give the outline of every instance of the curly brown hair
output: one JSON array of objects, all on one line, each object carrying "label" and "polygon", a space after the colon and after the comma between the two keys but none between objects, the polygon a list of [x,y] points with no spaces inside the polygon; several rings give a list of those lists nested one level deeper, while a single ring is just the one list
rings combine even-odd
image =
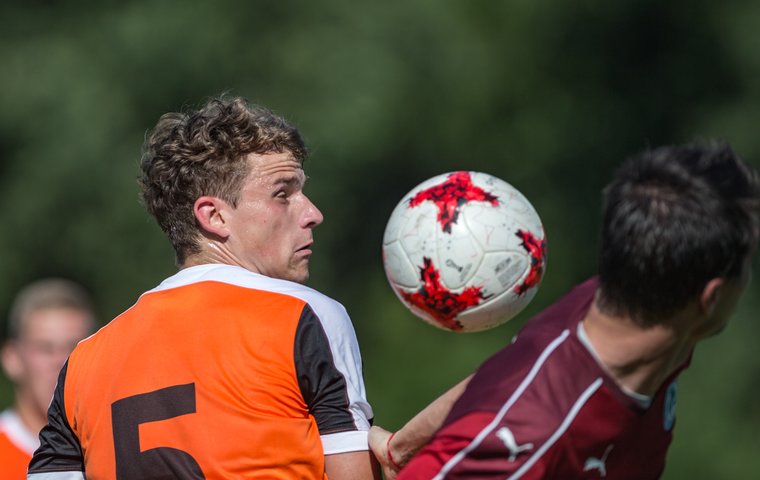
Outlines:
[{"label": "curly brown hair", "polygon": [[185,112],[169,113],[162,116],[153,130],[147,134],[143,147],[139,182],[142,202],[168,237],[176,253],[177,263],[181,265],[189,256],[201,252],[198,242],[200,229],[193,212],[194,202],[203,195],[217,196],[236,208],[244,179],[250,171],[245,157],[252,153],[260,154],[289,152],[302,163],[309,153],[298,130],[279,116],[264,107],[252,104],[240,97],[229,98],[222,96],[211,99],[199,109]]}]

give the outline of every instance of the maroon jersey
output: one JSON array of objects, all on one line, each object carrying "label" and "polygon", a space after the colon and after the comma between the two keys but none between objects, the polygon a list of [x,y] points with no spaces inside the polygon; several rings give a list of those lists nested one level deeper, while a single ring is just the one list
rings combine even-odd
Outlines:
[{"label": "maroon jersey", "polygon": [[580,322],[591,305],[598,284],[594,278],[577,287],[551,307],[529,321],[513,342],[484,363],[479,369],[430,444],[420,451],[400,473],[398,480],[423,479],[594,479],[603,478],[639,480],[656,479],[662,474],[675,420],[676,371],[650,400],[625,392],[604,372],[584,338]]}]

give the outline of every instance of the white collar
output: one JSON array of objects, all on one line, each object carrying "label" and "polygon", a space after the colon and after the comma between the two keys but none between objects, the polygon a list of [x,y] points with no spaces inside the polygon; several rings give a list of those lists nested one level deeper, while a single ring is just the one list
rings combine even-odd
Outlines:
[{"label": "white collar", "polygon": [[9,440],[21,450],[26,452],[31,456],[39,446],[39,439],[36,433],[30,431],[23,423],[17,413],[13,409],[9,408],[0,413],[0,432],[5,433]]},{"label": "white collar", "polygon": [[[579,322],[577,328],[577,336],[582,345],[587,349],[599,365],[604,368],[604,365],[589,339],[582,322]],[[624,393],[635,401],[643,408],[646,409],[652,404],[653,397],[636,392],[624,386],[618,384],[618,385]]]}]

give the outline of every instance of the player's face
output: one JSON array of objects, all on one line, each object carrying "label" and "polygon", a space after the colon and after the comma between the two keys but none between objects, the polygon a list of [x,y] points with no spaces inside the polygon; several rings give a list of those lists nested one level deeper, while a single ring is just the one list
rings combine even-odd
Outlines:
[{"label": "player's face", "polygon": [[322,214],[303,192],[306,179],[301,163],[295,159],[291,153],[249,154],[250,172],[243,185],[237,207],[231,211],[228,224],[230,233],[228,244],[233,254],[245,268],[271,277],[304,283],[309,277],[309,261],[312,251],[313,229],[323,221]]},{"label": "player's face", "polygon": [[18,400],[35,409],[42,414],[46,413],[56,385],[59,372],[77,342],[89,334],[92,326],[92,319],[88,313],[74,308],[47,308],[30,312],[23,320],[22,328],[18,339],[10,343],[4,353],[4,364],[9,375],[16,385]]}]

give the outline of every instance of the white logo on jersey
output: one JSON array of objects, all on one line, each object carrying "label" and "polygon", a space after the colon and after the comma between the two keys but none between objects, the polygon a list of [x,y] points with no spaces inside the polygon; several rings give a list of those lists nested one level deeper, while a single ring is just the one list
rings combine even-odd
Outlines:
[{"label": "white logo on jersey", "polygon": [[601,458],[590,457],[585,461],[584,468],[584,472],[589,471],[595,469],[599,470],[600,475],[602,478],[606,477],[606,465],[607,457],[615,445],[610,444],[606,449],[604,453]]},{"label": "white logo on jersey", "polygon": [[674,426],[676,414],[677,390],[677,385],[675,380],[669,386],[667,390],[664,403],[663,420],[663,426],[666,431],[670,431]]},{"label": "white logo on jersey", "polygon": [[507,460],[513,463],[520,452],[533,449],[533,443],[527,443],[522,445],[518,445],[511,430],[507,427],[501,427],[495,434],[504,444],[509,451],[510,455]]}]

